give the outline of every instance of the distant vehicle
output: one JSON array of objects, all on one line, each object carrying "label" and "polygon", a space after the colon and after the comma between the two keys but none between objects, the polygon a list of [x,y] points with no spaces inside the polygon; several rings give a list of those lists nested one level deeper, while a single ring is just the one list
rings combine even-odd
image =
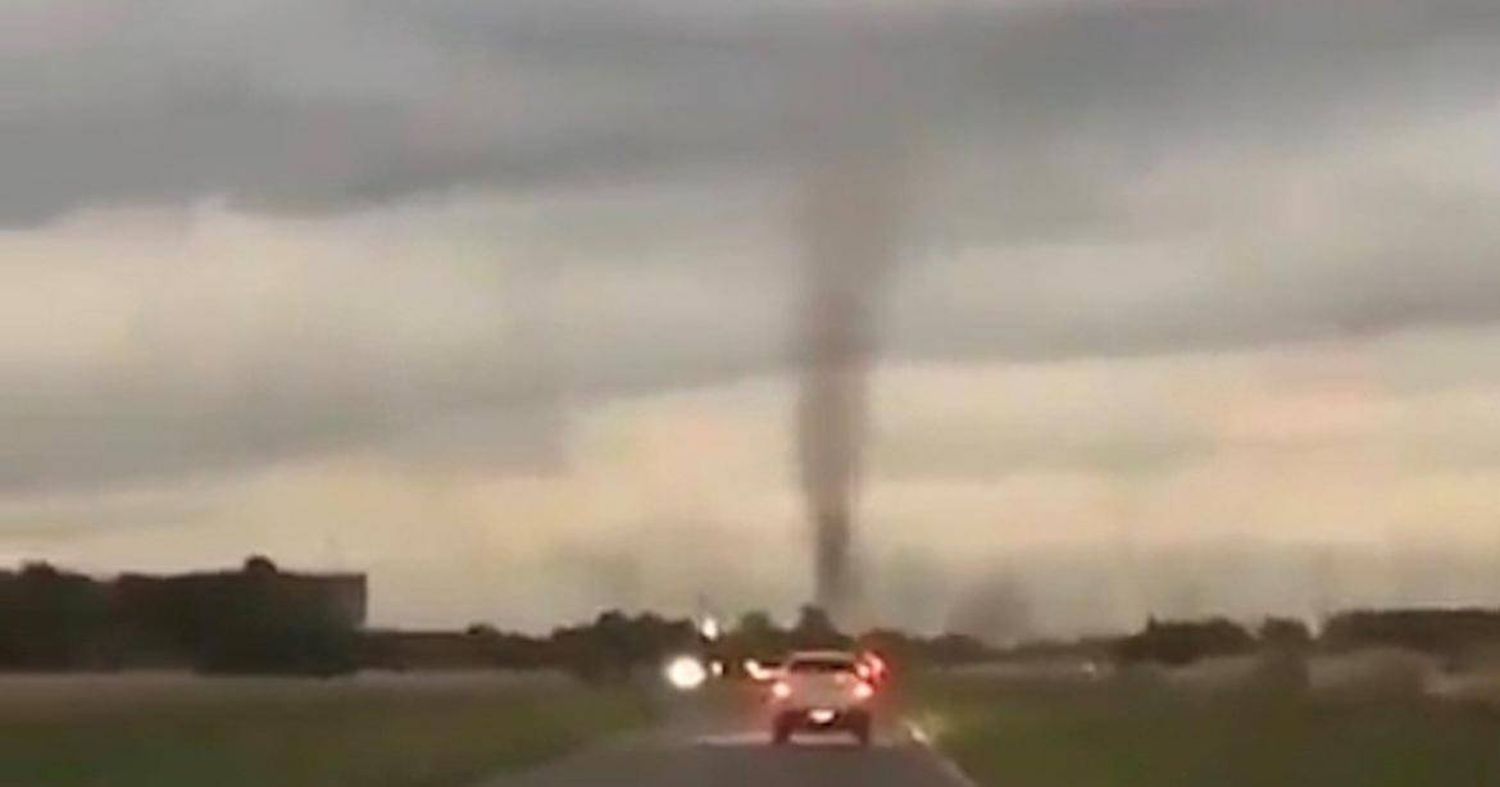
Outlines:
[{"label": "distant vehicle", "polygon": [[871,701],[875,694],[875,685],[861,676],[860,661],[854,654],[837,651],[810,651],[791,654],[770,690],[770,700],[773,705],[773,742],[785,745],[797,731],[845,731],[853,734],[861,745],[868,745],[871,737],[872,717]]}]

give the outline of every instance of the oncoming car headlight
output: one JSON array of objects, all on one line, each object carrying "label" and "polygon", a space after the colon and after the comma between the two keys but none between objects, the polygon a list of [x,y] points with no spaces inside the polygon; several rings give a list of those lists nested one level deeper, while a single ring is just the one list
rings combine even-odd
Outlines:
[{"label": "oncoming car headlight", "polygon": [[685,691],[691,691],[700,688],[706,681],[708,677],[708,671],[700,660],[694,656],[683,655],[673,659],[665,666],[664,675],[668,683],[678,690]]}]

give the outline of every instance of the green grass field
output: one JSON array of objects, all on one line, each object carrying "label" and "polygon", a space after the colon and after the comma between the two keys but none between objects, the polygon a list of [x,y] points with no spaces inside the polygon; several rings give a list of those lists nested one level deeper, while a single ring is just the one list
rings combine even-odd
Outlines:
[{"label": "green grass field", "polygon": [[650,711],[642,696],[625,690],[588,690],[561,680],[421,677],[315,681],[169,679],[157,683],[145,678],[11,679],[0,680],[0,785],[7,787],[170,787],[177,785],[224,787],[440,787],[471,784],[482,776],[535,764],[593,740],[649,721]]},{"label": "green grass field", "polygon": [[1486,787],[1500,784],[1500,716],[1492,708],[1421,700],[1343,699],[1338,702],[1264,693],[1188,696],[1155,688],[1109,683],[1042,686],[975,678],[932,678],[919,690],[921,715],[942,748],[982,785],[1019,787]]}]

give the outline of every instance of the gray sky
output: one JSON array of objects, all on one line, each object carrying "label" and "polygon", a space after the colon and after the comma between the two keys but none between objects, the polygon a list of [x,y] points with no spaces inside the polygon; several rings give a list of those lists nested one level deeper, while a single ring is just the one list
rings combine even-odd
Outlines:
[{"label": "gray sky", "polygon": [[808,590],[791,429],[800,243],[792,204],[807,167],[825,147],[900,143],[911,207],[885,293],[860,550],[881,603],[921,626],[969,588],[1019,587],[1045,630],[1128,625],[1146,611],[1298,611],[1365,601],[1500,601],[1500,581],[1458,568],[1500,548],[1500,158],[1500,10],[1485,0],[1218,2],[686,2],[25,1],[0,34],[0,272],[0,561],[39,555],[100,570],[194,566],[267,550],[288,565],[369,567],[381,621],[537,625],[612,601],[684,608],[710,580],[720,604],[791,606]]}]

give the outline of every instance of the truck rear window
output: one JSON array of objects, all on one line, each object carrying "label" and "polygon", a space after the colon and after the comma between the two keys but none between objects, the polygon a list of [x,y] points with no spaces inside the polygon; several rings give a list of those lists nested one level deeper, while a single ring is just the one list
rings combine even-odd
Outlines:
[{"label": "truck rear window", "polygon": [[797,660],[790,663],[787,668],[790,673],[830,673],[853,672],[855,667],[852,661],[839,659],[810,659],[808,660]]}]

